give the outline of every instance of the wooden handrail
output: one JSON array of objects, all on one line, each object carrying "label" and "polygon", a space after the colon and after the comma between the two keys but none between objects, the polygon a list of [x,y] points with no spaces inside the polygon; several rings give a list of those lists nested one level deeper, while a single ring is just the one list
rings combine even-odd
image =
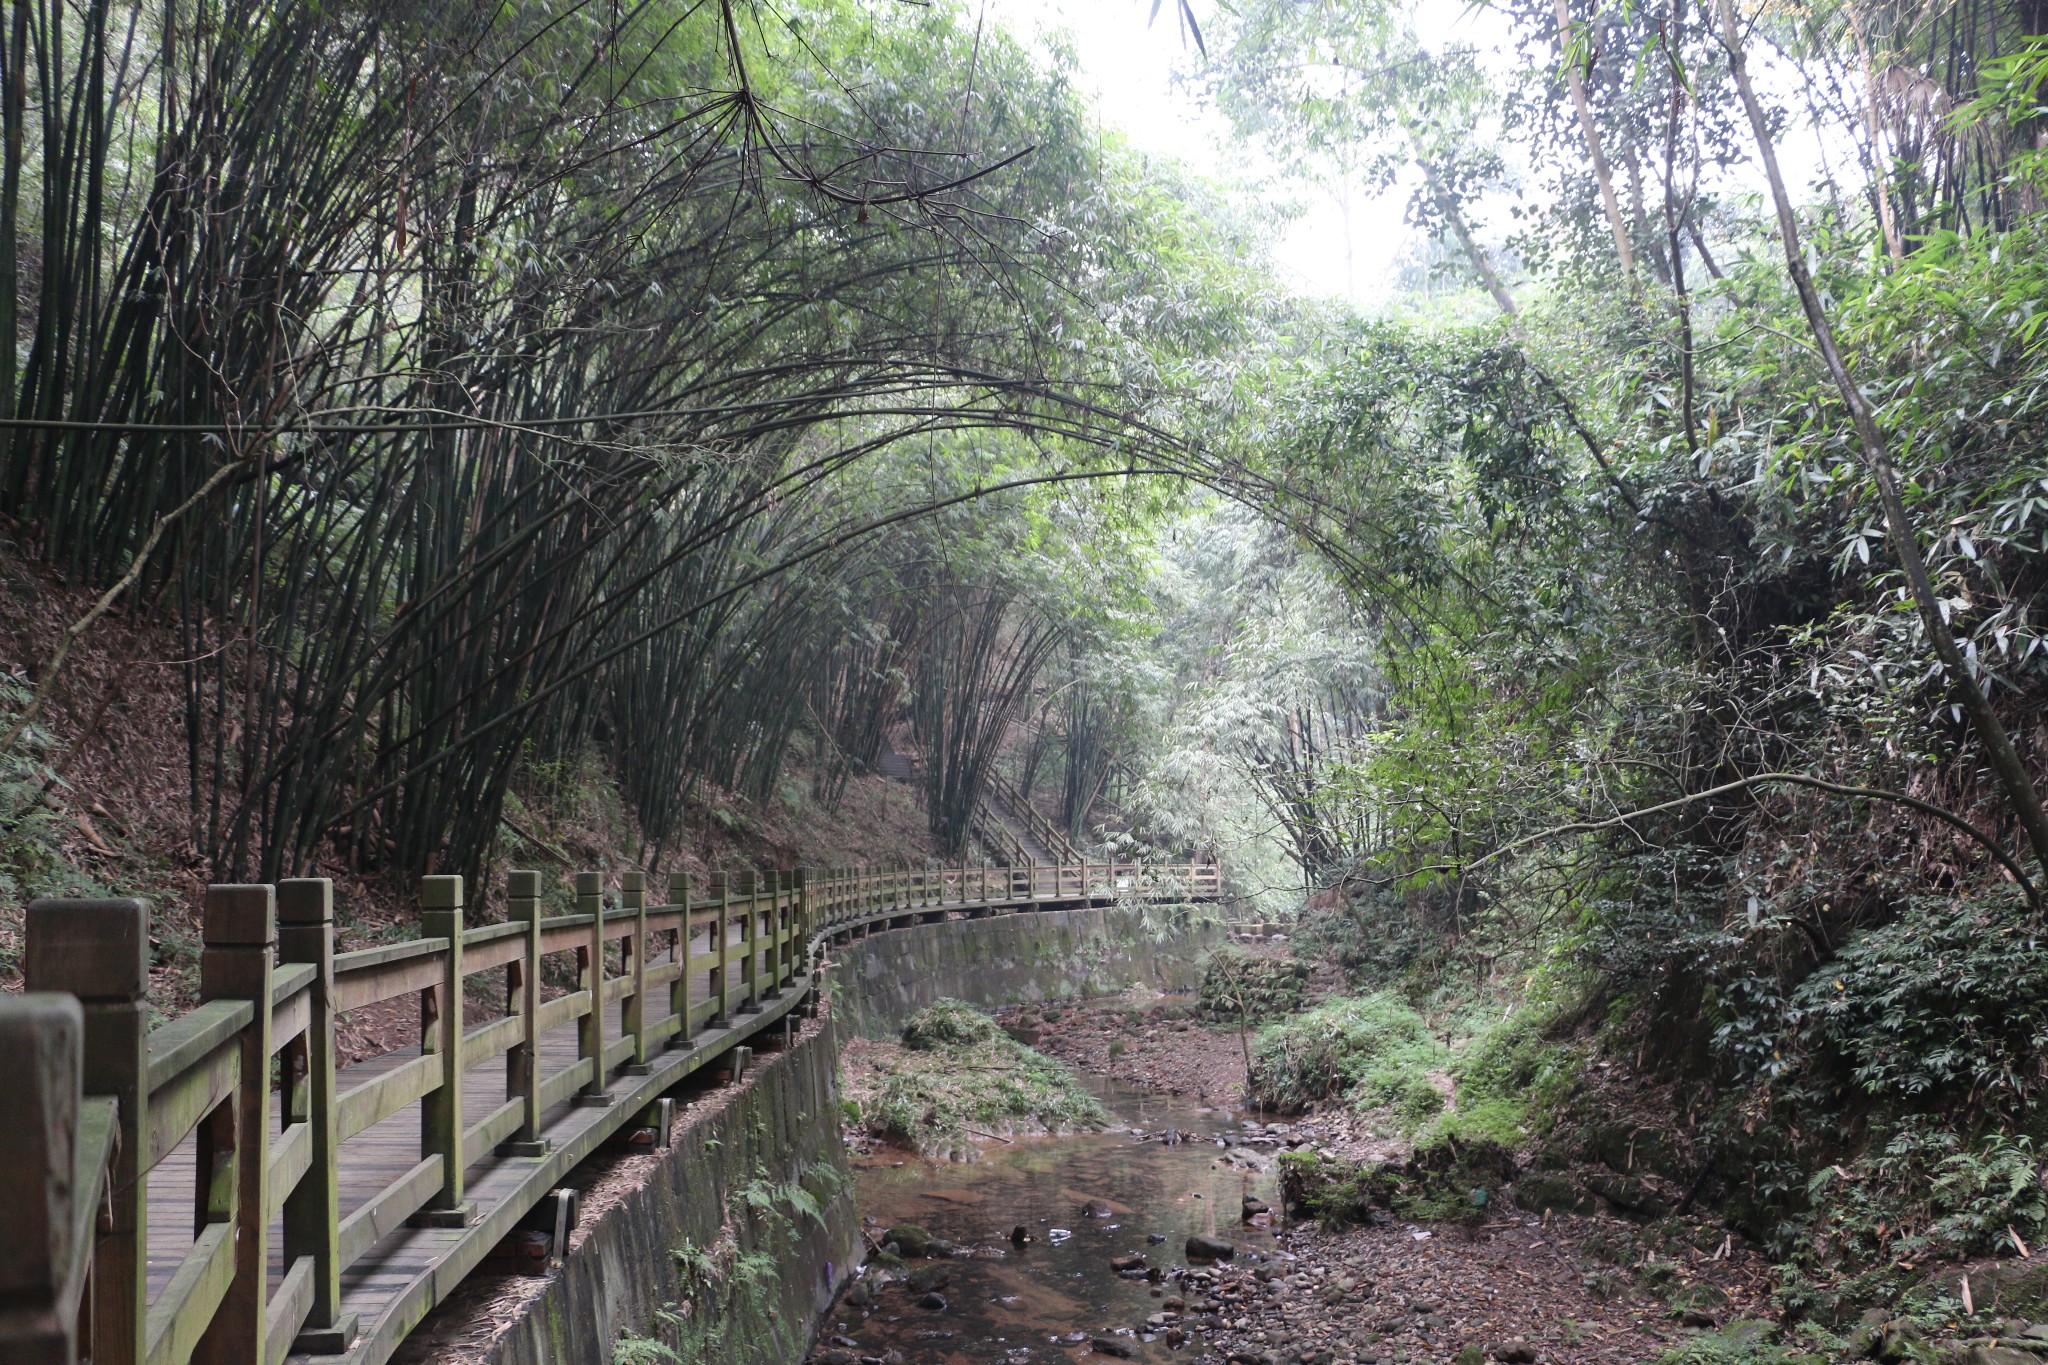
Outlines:
[{"label": "wooden handrail", "polygon": [[[433,876],[421,884],[421,938],[335,954],[331,889],[323,878],[207,890],[199,1006],[147,1031],[147,905],[139,901],[35,901],[27,919],[26,995],[0,997],[0,1082],[14,1107],[0,1133],[0,1213],[46,1200],[53,1161],[70,1162],[72,1202],[33,1257],[0,1240],[0,1292],[42,1310],[0,1323],[0,1357],[31,1341],[30,1331],[75,1333],[86,1280],[96,1361],[179,1365],[193,1357],[274,1362],[290,1351],[383,1360],[408,1328],[597,1142],[644,1111],[652,1096],[816,999],[823,951],[830,939],[959,910],[969,914],[1093,903],[1120,896],[1219,896],[1220,870],[1211,865],[1076,864],[719,872],[701,886],[674,876],[657,906],[638,873],[621,876],[613,906],[597,873],[576,876],[577,914],[542,919],[539,873],[512,873],[506,924],[466,926],[463,879]],[[360,1258],[401,1242],[409,1224],[455,1230],[404,1302],[360,1321],[345,1300],[343,1273]],[[352,1073],[337,1068],[333,1038],[340,1012],[412,994],[420,1000],[419,1053]],[[147,1282],[148,1171],[190,1147],[195,1236],[153,1300]],[[417,1108],[420,1158],[341,1218],[337,1183],[346,1141]],[[462,1099],[470,1071],[505,1057],[504,1098],[466,1124]],[[471,1174],[529,1161],[534,1171],[482,1217]],[[480,972],[504,970],[503,1015],[466,1025],[465,998]],[[580,988],[551,1000],[540,998],[542,958],[574,952]],[[545,1075],[539,1043],[555,1027],[578,1029],[577,1060]],[[15,1114],[71,1114],[72,1149],[44,1152],[50,1130]],[[75,1057],[72,1071],[23,1076],[21,1067],[52,1052]],[[282,1275],[270,1284],[271,1229],[280,1227]],[[282,1078],[277,1132],[271,1126],[273,1073]],[[13,1045],[22,1030],[53,1045]]]}]

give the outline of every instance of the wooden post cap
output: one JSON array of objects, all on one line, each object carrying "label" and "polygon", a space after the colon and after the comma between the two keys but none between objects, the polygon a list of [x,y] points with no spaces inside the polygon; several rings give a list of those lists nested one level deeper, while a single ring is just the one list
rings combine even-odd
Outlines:
[{"label": "wooden post cap", "polygon": [[575,873],[575,893],[579,896],[601,895],[603,888],[603,878],[600,872],[591,871]]},{"label": "wooden post cap", "polygon": [[541,873],[535,870],[514,870],[508,873],[508,895],[512,897],[537,898],[542,894]]},{"label": "wooden post cap", "polygon": [[280,880],[276,888],[277,919],[280,924],[316,926],[333,923],[333,883],[329,878],[300,878]]},{"label": "wooden post cap", "polygon": [[464,881],[460,875],[429,875],[421,879],[421,908],[431,910],[460,909],[464,904]]},{"label": "wooden post cap", "polygon": [[679,903],[687,898],[690,888],[691,879],[687,872],[676,872],[669,875],[669,894],[672,901]]},{"label": "wooden post cap", "polygon": [[87,1000],[136,1000],[146,994],[149,903],[137,898],[103,899],[39,898],[27,910],[24,979],[27,990],[66,992]]},{"label": "wooden post cap", "polygon": [[6,1202],[6,1236],[0,1238],[0,1301],[47,1302],[65,1287],[58,1280],[72,1261],[73,1210],[77,1133],[82,1092],[83,1013],[79,1002],[67,994],[34,992],[0,996],[0,1093],[6,1096],[7,1122],[0,1134],[0,1153],[13,1197]]},{"label": "wooden post cap", "polygon": [[217,884],[206,887],[202,916],[202,939],[206,946],[260,946],[274,942],[277,917],[275,888],[266,884]]},{"label": "wooden post cap", "polygon": [[644,873],[640,871],[624,871],[619,874],[619,886],[622,891],[644,891],[646,884],[646,878]]}]

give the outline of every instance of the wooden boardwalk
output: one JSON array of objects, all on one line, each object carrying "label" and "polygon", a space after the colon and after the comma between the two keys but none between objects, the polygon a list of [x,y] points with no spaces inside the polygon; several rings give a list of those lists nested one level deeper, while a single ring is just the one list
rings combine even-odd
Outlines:
[{"label": "wooden boardwalk", "polygon": [[[1214,866],[1079,865],[735,875],[696,891],[679,877],[651,907],[644,878],[628,872],[608,891],[595,873],[577,876],[577,914],[543,918],[538,874],[513,873],[506,924],[465,926],[461,878],[426,878],[420,939],[336,956],[330,886],[318,880],[208,890],[200,1008],[146,1030],[147,907],[138,901],[39,901],[30,909],[26,976],[31,992],[67,992],[83,1003],[82,1087],[73,1087],[72,1151],[60,1158],[47,1141],[63,1124],[0,1131],[0,1212],[48,1208],[40,1173],[55,1159],[74,1164],[76,1204],[53,1232],[45,1286],[55,1330],[91,1336],[91,1358],[106,1365],[290,1361],[382,1365],[408,1333],[594,1153],[623,1132],[657,1125],[662,1096],[703,1071],[737,1072],[749,1051],[818,1006],[823,955],[833,941],[958,913],[976,916],[1137,900],[1213,900],[1221,890]],[[35,1065],[68,1002],[42,993],[0,1008],[0,1090],[18,1082],[28,1116],[63,1110],[62,1086]],[[338,1016],[385,1001],[418,1002],[418,1042],[384,1055],[337,1067],[333,1044]],[[18,1341],[0,1320],[0,1356]]]}]

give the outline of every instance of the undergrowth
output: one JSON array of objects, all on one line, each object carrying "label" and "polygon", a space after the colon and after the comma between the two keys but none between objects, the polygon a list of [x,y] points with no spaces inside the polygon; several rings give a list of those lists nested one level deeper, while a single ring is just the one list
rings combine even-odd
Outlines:
[{"label": "undergrowth", "polygon": [[1107,1113],[1063,1065],[1011,1039],[988,1017],[957,1000],[944,999],[913,1016],[902,1032],[906,1050],[897,1061],[883,1064],[882,1082],[862,1115],[871,1131],[908,1145],[922,1155],[957,1161],[977,1160],[976,1136],[1097,1130],[1108,1123]]},{"label": "undergrowth", "polygon": [[1249,1094],[1257,1106],[1293,1113],[1315,1102],[1341,1099],[1357,1109],[1390,1108],[1408,1125],[1419,1126],[1443,1108],[1443,1097],[1430,1075],[1448,1066],[1451,1050],[1434,1036],[1422,1016],[1389,992],[1332,1000],[1265,1029],[1258,1036],[1252,1051]]}]

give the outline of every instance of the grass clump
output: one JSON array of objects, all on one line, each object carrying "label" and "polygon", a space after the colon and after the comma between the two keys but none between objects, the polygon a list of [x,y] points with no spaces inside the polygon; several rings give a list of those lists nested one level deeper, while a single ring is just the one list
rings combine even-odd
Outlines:
[{"label": "grass clump", "polygon": [[986,1016],[957,1000],[940,1000],[913,1017],[903,1030],[904,1051],[888,1069],[865,1110],[871,1131],[909,1146],[923,1156],[969,1162],[980,1157],[975,1137],[1096,1130],[1107,1125],[1108,1115],[1065,1066],[1011,1039]]},{"label": "grass clump", "polygon": [[938,1000],[911,1018],[902,1031],[901,1038],[905,1047],[919,1051],[939,1051],[952,1048],[970,1048],[993,1042],[1005,1036],[993,1019],[963,1002],[947,998]]},{"label": "grass clump", "polygon": [[1250,1091],[1256,1105],[1292,1112],[1318,1101],[1341,1099],[1360,1109],[1391,1107],[1410,1124],[1425,1121],[1441,1108],[1442,1097],[1429,1075],[1448,1066],[1451,1051],[1432,1036],[1423,1017],[1393,994],[1382,992],[1332,1000],[1260,1032],[1252,1052]]}]

